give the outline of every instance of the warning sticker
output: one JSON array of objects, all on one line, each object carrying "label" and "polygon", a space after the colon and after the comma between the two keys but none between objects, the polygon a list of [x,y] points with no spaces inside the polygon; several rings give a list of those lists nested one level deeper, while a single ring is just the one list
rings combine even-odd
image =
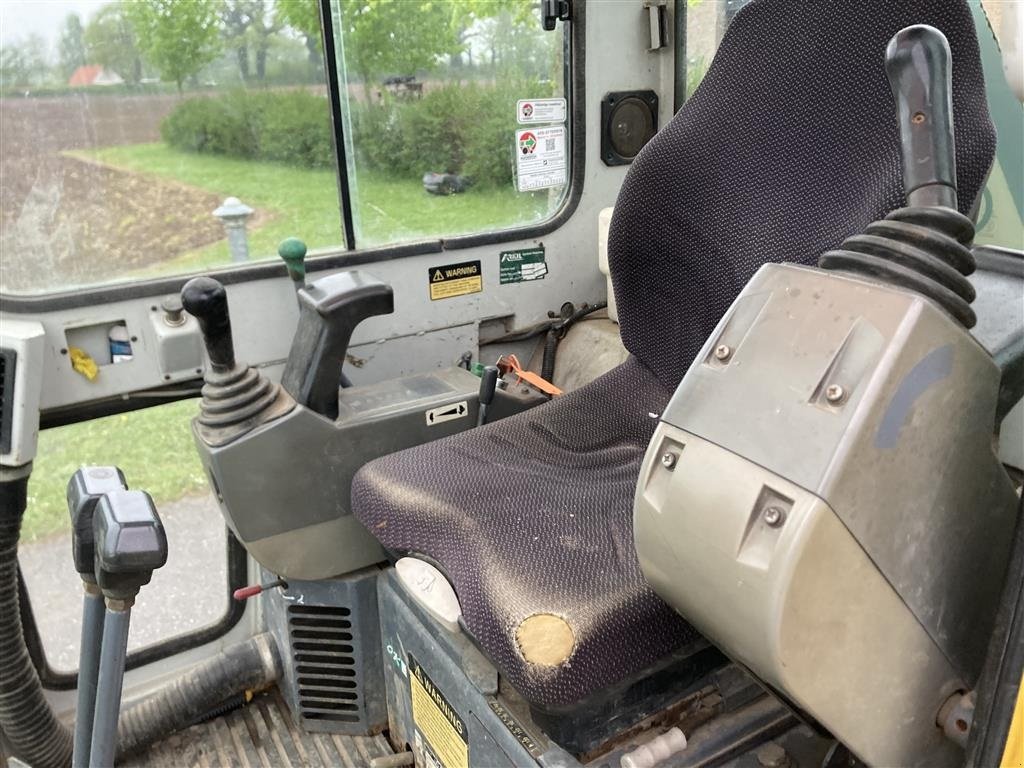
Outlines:
[{"label": "warning sticker", "polygon": [[465,723],[415,659],[410,652],[408,659],[413,719],[417,737],[422,737],[426,764],[435,764],[440,768],[469,768],[469,737]]},{"label": "warning sticker", "polygon": [[565,98],[547,98],[545,99],[525,99],[517,101],[517,118],[519,124],[555,123],[565,121],[567,112]]},{"label": "warning sticker", "polygon": [[513,283],[543,279],[548,273],[545,257],[545,251],[544,246],[534,248],[501,252],[499,261],[500,273],[500,284]]},{"label": "warning sticker", "polygon": [[565,184],[567,178],[566,131],[564,126],[516,130],[517,186],[519,191],[531,191]]},{"label": "warning sticker", "polygon": [[481,264],[479,260],[435,267],[430,267],[428,274],[431,300],[445,299],[474,293],[482,291],[482,277]]}]

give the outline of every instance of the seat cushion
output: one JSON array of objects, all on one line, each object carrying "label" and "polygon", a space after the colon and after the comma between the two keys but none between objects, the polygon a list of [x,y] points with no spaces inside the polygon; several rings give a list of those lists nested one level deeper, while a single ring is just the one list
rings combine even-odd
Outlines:
[{"label": "seat cushion", "polygon": [[[396,553],[425,555],[447,575],[459,597],[466,628],[484,652],[527,700],[538,705],[566,705],[630,676],[700,636],[653,593],[642,576],[633,545],[632,506],[640,463],[659,416],[671,393],[634,357],[585,387],[542,406],[492,424],[378,459],[366,465],[355,477],[352,493],[353,512],[384,546]],[[568,660],[553,667],[526,662],[516,639],[520,623],[534,614],[552,614],[567,621],[576,641]]]}]

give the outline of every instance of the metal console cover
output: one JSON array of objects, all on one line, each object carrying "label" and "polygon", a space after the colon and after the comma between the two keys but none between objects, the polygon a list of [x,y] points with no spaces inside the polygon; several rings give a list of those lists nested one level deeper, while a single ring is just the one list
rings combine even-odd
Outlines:
[{"label": "metal console cover", "polygon": [[875,283],[788,264],[768,264],[757,273],[718,326],[678,388],[645,457],[636,496],[635,531],[640,564],[657,591],[721,647],[813,714],[871,764],[946,763],[957,758],[937,735],[933,718],[945,695],[976,681],[1005,569],[1014,518],[1015,492],[993,452],[994,415],[1000,372],[986,351],[937,307],[919,296]]}]

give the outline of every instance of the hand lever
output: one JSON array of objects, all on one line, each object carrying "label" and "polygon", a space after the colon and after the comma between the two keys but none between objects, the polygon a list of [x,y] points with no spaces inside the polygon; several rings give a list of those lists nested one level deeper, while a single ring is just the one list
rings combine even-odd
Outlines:
[{"label": "hand lever", "polygon": [[304,242],[293,236],[281,241],[278,247],[278,255],[284,261],[296,292],[305,286],[306,274],[304,261],[307,253],[307,248]]},{"label": "hand lever", "polygon": [[130,613],[139,589],[150,581],[153,570],[162,566],[167,560],[167,540],[162,524],[150,496],[142,491],[115,490],[103,495],[98,502],[94,516],[95,562],[96,579],[104,595],[106,603],[89,766],[113,766],[116,753],[118,721],[128,640]]},{"label": "hand lever", "polygon": [[96,582],[95,570],[94,513],[100,499],[106,492],[128,489],[123,473],[116,467],[82,467],[74,474],[68,483],[66,496],[71,520],[71,537],[74,565],[82,580],[84,588],[77,695],[77,704],[74,729],[72,768],[84,768],[88,765],[96,699],[102,636],[104,625],[104,597]]},{"label": "hand lever", "polygon": [[957,209],[956,170],[951,78],[951,52],[946,38],[939,30],[927,25],[913,25],[900,31],[889,41],[885,58],[885,68],[896,101],[900,135],[904,187],[908,205],[917,207],[938,206]]},{"label": "hand lever", "polygon": [[479,394],[479,408],[477,425],[480,426],[486,423],[488,409],[494,398],[499,372],[497,366],[489,365],[482,370]]},{"label": "hand lever", "polygon": [[298,291],[300,310],[298,326],[281,382],[284,389],[299,403],[329,418],[336,418],[338,413],[338,392],[341,370],[352,332],[361,321],[371,316],[391,313],[393,309],[393,293],[390,286],[357,269],[338,273],[322,278]]},{"label": "hand lever", "polygon": [[185,310],[197,318],[201,330],[213,371],[219,373],[225,373],[234,369],[235,363],[232,335],[226,292],[222,284],[210,277],[196,277],[187,282],[181,291],[181,300]]}]

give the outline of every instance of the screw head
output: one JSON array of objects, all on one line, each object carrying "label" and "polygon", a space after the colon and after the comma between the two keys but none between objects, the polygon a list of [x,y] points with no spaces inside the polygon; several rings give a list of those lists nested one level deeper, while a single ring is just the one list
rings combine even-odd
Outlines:
[{"label": "screw head", "polygon": [[785,515],[782,509],[776,506],[770,506],[764,510],[763,515],[764,522],[771,527],[777,527],[781,525],[784,520]]},{"label": "screw head", "polygon": [[720,344],[714,349],[714,357],[718,360],[723,362],[729,359],[732,354],[732,350],[728,345]]},{"label": "screw head", "polygon": [[677,455],[674,453],[669,451],[662,454],[660,459],[663,466],[669,470],[673,469],[677,462]]},{"label": "screw head", "polygon": [[846,391],[840,384],[832,384],[827,387],[825,393],[826,399],[829,403],[836,404],[842,403],[846,397]]}]

